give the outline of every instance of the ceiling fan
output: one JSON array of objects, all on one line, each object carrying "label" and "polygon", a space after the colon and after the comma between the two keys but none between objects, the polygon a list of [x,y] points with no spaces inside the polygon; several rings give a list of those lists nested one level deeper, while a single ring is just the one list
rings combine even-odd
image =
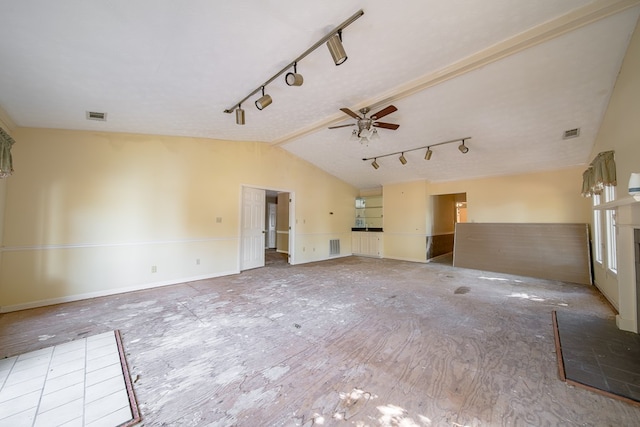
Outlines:
[{"label": "ceiling fan", "polygon": [[333,129],[358,125],[358,130],[353,129],[352,136],[360,139],[361,143],[365,139],[367,140],[378,137],[376,128],[381,128],[395,130],[399,128],[400,125],[376,121],[379,119],[398,110],[393,104],[387,107],[368,117],[367,116],[371,108],[365,107],[358,111],[363,115],[361,116],[347,108],[340,108],[341,111],[357,120],[356,123],[334,126],[329,127],[329,129]]}]

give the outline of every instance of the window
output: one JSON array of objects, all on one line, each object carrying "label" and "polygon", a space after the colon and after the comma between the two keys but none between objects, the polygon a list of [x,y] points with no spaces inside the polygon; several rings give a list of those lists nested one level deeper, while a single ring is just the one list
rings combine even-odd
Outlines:
[{"label": "window", "polygon": [[[607,265],[608,269],[617,274],[617,260],[616,251],[617,247],[616,230],[616,225],[615,221],[616,217],[616,210],[606,210],[605,214],[607,241],[606,247],[607,259]],[[604,189],[605,202],[609,202],[615,200],[615,186],[605,186]]]},{"label": "window", "polygon": [[[602,239],[602,211],[594,208],[593,215],[593,245],[595,261],[600,264],[604,263],[603,262],[603,245],[604,243]],[[594,207],[600,205],[600,195],[594,194],[592,198]]]}]

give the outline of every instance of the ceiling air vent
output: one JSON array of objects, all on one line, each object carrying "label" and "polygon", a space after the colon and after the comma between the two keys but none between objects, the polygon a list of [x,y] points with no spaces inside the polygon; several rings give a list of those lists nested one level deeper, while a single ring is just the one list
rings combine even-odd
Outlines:
[{"label": "ceiling air vent", "polygon": [[580,133],[580,128],[574,128],[576,129],[565,130],[563,135],[563,139],[568,139],[578,137]]},{"label": "ceiling air vent", "polygon": [[87,111],[86,114],[86,119],[89,120],[106,121],[106,113],[101,112],[97,112]]}]

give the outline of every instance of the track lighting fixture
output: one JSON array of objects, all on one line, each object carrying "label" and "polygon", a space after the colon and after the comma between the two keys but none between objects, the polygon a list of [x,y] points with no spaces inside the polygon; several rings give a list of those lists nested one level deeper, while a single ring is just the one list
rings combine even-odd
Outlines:
[{"label": "track lighting fixture", "polygon": [[303,77],[302,75],[297,73],[297,64],[298,63],[294,62],[293,67],[294,71],[286,74],[285,79],[287,85],[292,86],[301,86],[303,83]]},{"label": "track lighting fixture", "polygon": [[333,59],[336,66],[338,66],[345,62],[348,58],[342,44],[342,31],[340,30],[335,34],[328,40],[326,44],[331,54]]},{"label": "track lighting fixture", "polygon": [[262,97],[258,99],[255,103],[255,104],[258,109],[258,110],[262,110],[266,107],[270,105],[272,103],[272,99],[269,94],[265,95],[265,88],[263,85],[262,90]]},{"label": "track lighting fixture", "polygon": [[[392,156],[400,154],[399,161],[404,165],[408,162],[404,154],[405,152],[409,152],[413,151],[420,150],[427,148],[424,159],[426,160],[430,160],[432,156],[433,152],[431,149],[431,147],[448,144],[461,141],[462,142],[457,148],[465,155],[470,149],[465,145],[465,141],[471,139],[471,137],[466,137],[453,140],[446,141],[438,143],[406,150],[402,152],[397,152],[381,155],[375,157],[363,158],[362,161],[368,161],[373,159],[372,165],[374,169],[378,169],[379,165],[377,162],[377,158]],[[358,138],[355,130],[354,129],[352,137]]]},{"label": "track lighting fixture", "polygon": [[465,141],[463,138],[462,143],[462,144],[458,146],[458,149],[462,152],[460,153],[466,154],[469,150],[469,148],[465,146]]},{"label": "track lighting fixture", "polygon": [[[264,88],[293,67],[293,73],[289,72],[285,75],[285,82],[290,86],[298,86],[302,85],[304,80],[302,75],[297,73],[297,63],[314,51],[320,46],[326,43],[336,66],[346,62],[347,56],[342,45],[342,31],[348,26],[361,17],[365,12],[361,9],[329,32],[322,38],[286,66],[233,106],[223,111],[229,114],[236,110],[236,120],[237,124],[244,124],[244,112],[241,113],[237,111],[244,111],[239,107],[245,101],[261,91],[263,96],[255,102],[257,108],[261,110],[271,104],[272,100],[269,95],[265,95]],[[240,115],[242,115],[242,120],[239,119]]]},{"label": "track lighting fixture", "polygon": [[245,113],[243,109],[241,107],[239,104],[235,111],[236,113],[236,124],[240,125],[244,125],[245,123]]}]

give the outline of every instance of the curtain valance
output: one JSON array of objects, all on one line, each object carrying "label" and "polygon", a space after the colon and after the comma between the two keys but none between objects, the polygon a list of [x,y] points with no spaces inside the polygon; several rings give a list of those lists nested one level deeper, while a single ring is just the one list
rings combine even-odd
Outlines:
[{"label": "curtain valance", "polygon": [[587,170],[583,174],[582,196],[586,197],[590,197],[595,194],[601,194],[605,186],[614,186],[617,184],[616,177],[616,169],[614,157],[614,150],[599,153],[594,159]]},{"label": "curtain valance", "polygon": [[9,135],[0,127],[0,178],[5,178],[13,173],[13,169],[11,151],[11,147],[15,142],[11,136]]}]

